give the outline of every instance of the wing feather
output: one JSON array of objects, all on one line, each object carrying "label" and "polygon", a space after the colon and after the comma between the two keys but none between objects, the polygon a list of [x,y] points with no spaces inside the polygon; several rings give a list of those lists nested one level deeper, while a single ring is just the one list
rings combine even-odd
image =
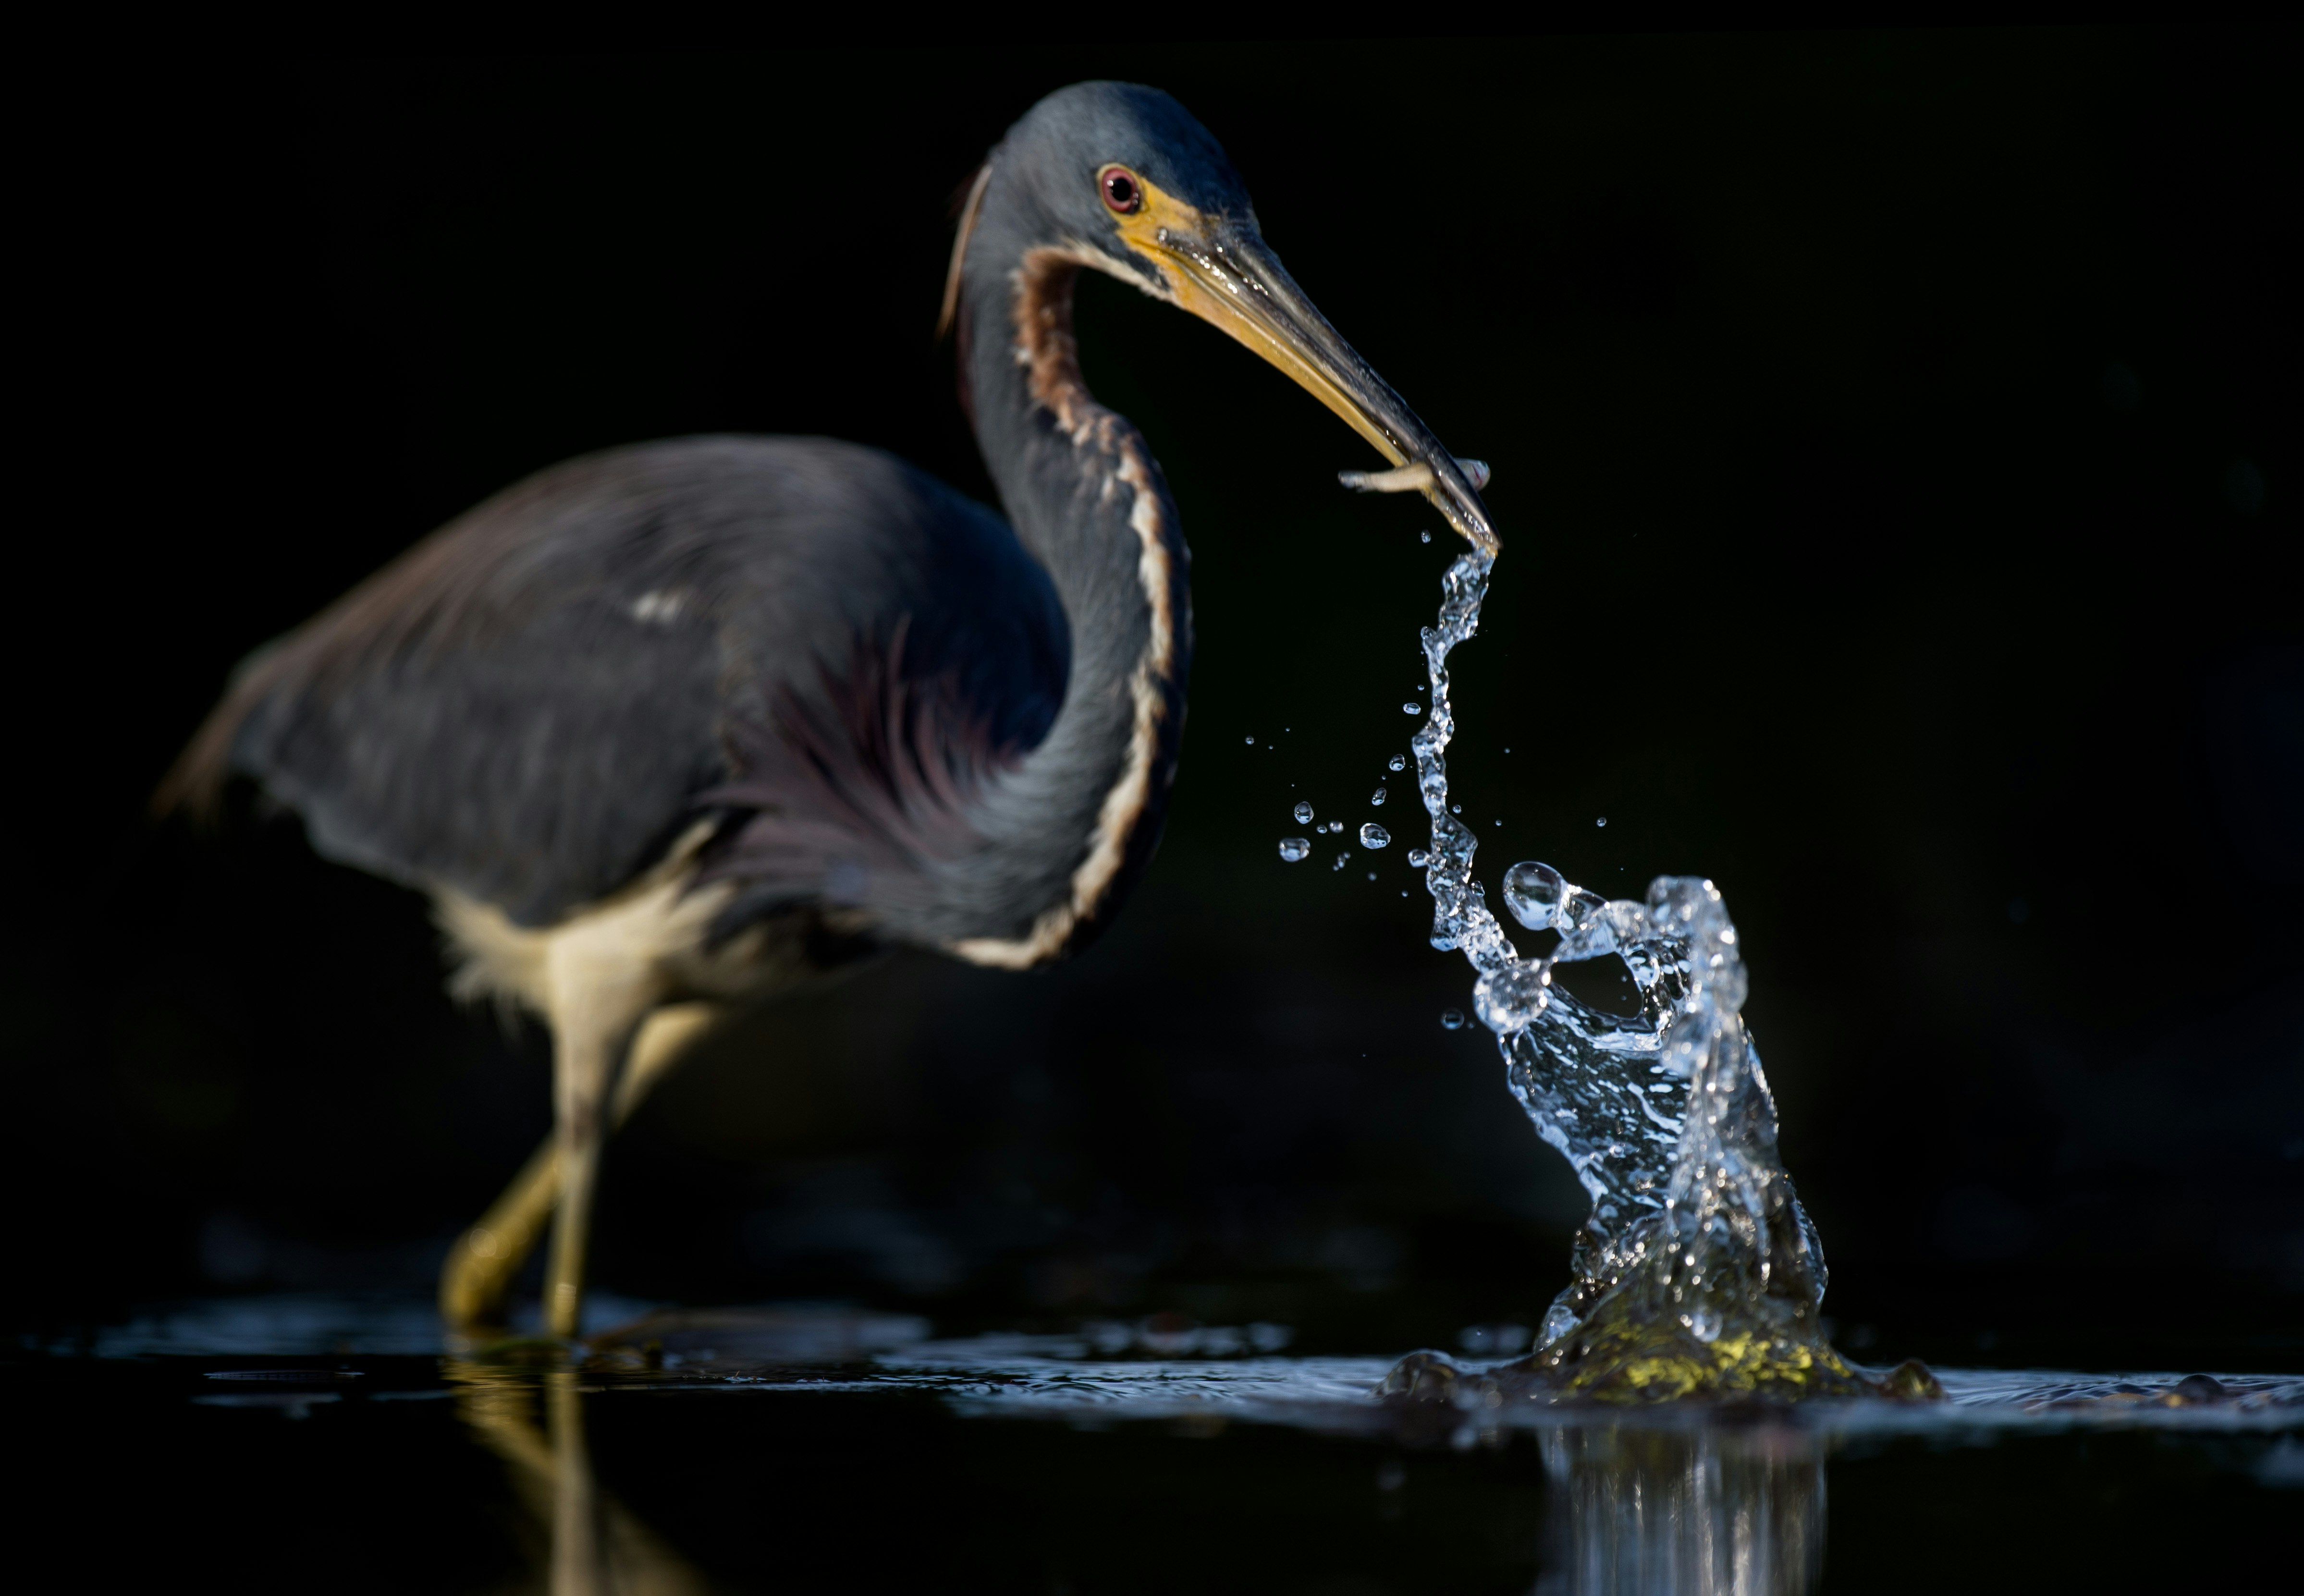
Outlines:
[{"label": "wing feather", "polygon": [[640,874],[701,814],[724,820],[709,869],[742,883],[746,914],[800,901],[895,903],[922,891],[936,861],[974,846],[970,800],[1001,766],[1044,737],[1063,695],[1070,644],[1052,586],[999,518],[889,455],[824,440],[710,438],[640,446],[569,462],[508,490],[429,538],[309,624],[251,659],[164,788],[161,802],[200,804],[236,769],[302,815],[315,846],[332,857],[419,886],[449,885],[529,925],[547,923]]}]

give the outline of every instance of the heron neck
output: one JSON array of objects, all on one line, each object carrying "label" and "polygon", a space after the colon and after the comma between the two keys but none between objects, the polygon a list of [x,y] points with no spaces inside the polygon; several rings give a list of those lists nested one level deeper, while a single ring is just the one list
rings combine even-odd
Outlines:
[{"label": "heron neck", "polygon": [[1173,557],[1180,581],[1185,552],[1164,481],[1141,435],[1126,418],[1097,402],[1081,376],[1072,327],[1073,290],[1080,266],[1065,251],[1038,247],[1020,251],[1005,270],[967,281],[961,322],[963,396],[985,460],[1020,539],[1050,570],[1073,627],[1075,656],[1099,657],[1117,679],[1133,669],[1144,639],[1124,636],[1137,621],[1149,623],[1159,596],[1145,579],[1148,545]]},{"label": "heron neck", "polygon": [[1044,248],[1000,249],[1000,228],[978,228],[962,281],[959,324],[963,396],[987,466],[1019,539],[1049,572],[1070,624],[1072,665],[1063,704],[1046,739],[1028,756],[1013,783],[1017,823],[1045,836],[1051,901],[1023,938],[960,947],[962,955],[995,964],[1036,963],[1073,944],[1102,920],[1156,840],[1181,731],[1190,639],[1186,550],[1165,483],[1143,438],[1124,418],[1096,402],[1080,376],[1072,328],[1072,290],[1079,266],[1066,251]]}]

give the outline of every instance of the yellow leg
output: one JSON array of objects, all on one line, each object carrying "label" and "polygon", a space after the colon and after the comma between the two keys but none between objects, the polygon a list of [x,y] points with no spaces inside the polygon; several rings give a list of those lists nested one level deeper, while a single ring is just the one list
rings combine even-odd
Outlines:
[{"label": "yellow leg", "polygon": [[[443,1269],[439,1296],[442,1316],[453,1328],[468,1329],[501,1325],[510,1283],[544,1235],[559,1199],[561,1188],[559,1136],[555,1130],[480,1220],[457,1239]],[[721,1008],[701,1001],[661,1007],[649,1015],[638,1034],[616,1087],[609,1119],[610,1132],[623,1125],[651,1090],[724,1015]]]},{"label": "yellow leg", "polygon": [[651,1011],[639,1032],[615,1093],[610,1130],[619,1129],[656,1084],[726,1016],[727,1010],[719,1005],[698,1001],[665,1006]]},{"label": "yellow leg", "polygon": [[614,1072],[626,1039],[601,1025],[570,1025],[555,1036],[555,1134],[560,1190],[550,1237],[543,1303],[544,1333],[563,1339],[573,1339],[579,1332],[589,1228]]},{"label": "yellow leg", "polygon": [[481,1219],[457,1239],[443,1268],[438,1302],[444,1321],[460,1330],[502,1324],[504,1299],[512,1278],[541,1237],[558,1198],[559,1173],[555,1139],[549,1136]]}]

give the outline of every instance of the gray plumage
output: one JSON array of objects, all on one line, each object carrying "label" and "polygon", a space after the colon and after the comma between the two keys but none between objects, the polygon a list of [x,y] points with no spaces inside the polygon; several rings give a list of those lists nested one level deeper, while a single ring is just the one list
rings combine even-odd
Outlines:
[{"label": "gray plumage", "polygon": [[[232,742],[230,762],[303,816],[315,847],[329,857],[421,887],[447,886],[533,926],[623,885],[699,817],[734,822],[741,804],[780,804],[792,834],[753,833],[758,872],[724,846],[716,865],[744,880],[762,913],[845,885],[853,903],[860,868],[885,880],[906,839],[892,826],[842,855],[826,823],[875,779],[913,813],[978,790],[987,777],[1044,739],[1068,676],[1068,628],[1047,577],[995,515],[892,457],[851,444],[812,439],[702,438],[621,449],[550,469],[465,515],[252,667],[258,688]],[[852,728],[855,693],[908,689],[915,705],[960,713],[910,722],[925,740],[904,751],[941,764],[942,785],[924,778],[916,760],[872,771],[809,764],[790,742],[796,729]],[[966,841],[920,812],[920,839],[963,849]]]},{"label": "gray plumage", "polygon": [[1061,150],[1082,140],[1138,163],[1217,211],[1246,206],[1216,145],[1165,95],[1123,86],[1087,84],[1044,100],[1004,140],[961,267],[961,389],[1012,522],[884,452],[822,439],[702,437],[616,450],[556,466],[479,505],[249,664],[172,785],[172,795],[209,792],[229,768],[302,815],[314,846],[326,856],[420,888],[448,888],[538,926],[615,891],[700,819],[716,827],[700,879],[733,882],[738,894],[716,933],[796,908],[840,907],[877,938],[938,947],[969,938],[1018,938],[1067,893],[1126,763],[1135,714],[1128,688],[1154,626],[1142,536],[1108,479],[1116,448],[1141,455],[1170,587],[1161,722],[1147,802],[1127,820],[1123,867],[1058,952],[1102,925],[1155,843],[1181,730],[1190,644],[1185,551],[1166,490],[1133,427],[1099,408],[1100,447],[1086,451],[1062,429],[1004,337],[1018,263],[1032,249],[1111,233],[1092,184],[1054,210],[1035,191]]}]

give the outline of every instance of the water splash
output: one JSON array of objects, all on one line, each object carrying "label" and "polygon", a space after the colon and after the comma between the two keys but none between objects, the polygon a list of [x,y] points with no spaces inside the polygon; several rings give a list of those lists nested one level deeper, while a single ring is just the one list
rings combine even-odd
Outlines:
[{"label": "water splash", "polygon": [[1475,549],[1454,560],[1443,579],[1444,600],[1436,625],[1420,632],[1431,696],[1431,712],[1411,741],[1420,795],[1431,821],[1431,847],[1426,857],[1427,886],[1435,902],[1434,948],[1461,950],[1482,975],[1505,966],[1518,956],[1486,906],[1483,889],[1470,875],[1477,840],[1450,809],[1444,756],[1454,732],[1447,657],[1455,646],[1475,634],[1493,559]]},{"label": "water splash", "polygon": [[[1526,925],[1561,934],[1550,954],[1486,975],[1476,987],[1475,1009],[1504,1049],[1511,1087],[1545,1137],[1569,1157],[1594,1203],[1572,1255],[1573,1279],[1549,1309],[1533,1369],[1568,1375],[1572,1385],[1671,1397],[1707,1390],[1855,1391],[1861,1384],[1824,1340],[1818,1312],[1828,1279],[1819,1239],[1780,1163],[1773,1096],[1740,1014],[1749,987],[1736,932],[1717,887],[1697,877],[1658,877],[1643,903],[1603,900],[1539,865],[1521,865],[1507,885],[1507,904]],[[1605,1016],[1579,1002],[1554,982],[1559,965],[1613,956],[1622,960],[1641,996],[1638,1015]]]},{"label": "water splash", "polygon": [[[1819,1241],[1779,1162],[1773,1097],[1740,1015],[1748,987],[1736,931],[1716,887],[1697,877],[1657,877],[1643,902],[1606,899],[1536,862],[1515,866],[1504,881],[1506,906],[1529,930],[1559,935],[1549,954],[1524,958],[1500,925],[1472,872],[1477,840],[1450,799],[1444,755],[1454,733],[1447,656],[1475,633],[1493,560],[1474,549],[1449,567],[1437,624],[1421,632],[1433,709],[1412,742],[1431,832],[1425,879],[1435,905],[1432,945],[1462,951],[1476,971],[1475,1013],[1498,1038],[1511,1088],[1543,1138],[1567,1157],[1593,1202],[1571,1255],[1572,1279],[1548,1310],[1536,1353],[1506,1369],[1527,1391],[1640,1400],[1732,1391],[1807,1395],[1882,1389],[1853,1373],[1822,1337],[1818,1310],[1827,1279]],[[1554,983],[1559,966],[1607,956],[1622,959],[1639,993],[1639,1012],[1620,1017],[1589,1009]],[[1454,1364],[1422,1353],[1396,1368],[1385,1389],[1406,1396],[1454,1385]],[[1934,1386],[1925,1371],[1899,1372],[1912,1395]]]}]

